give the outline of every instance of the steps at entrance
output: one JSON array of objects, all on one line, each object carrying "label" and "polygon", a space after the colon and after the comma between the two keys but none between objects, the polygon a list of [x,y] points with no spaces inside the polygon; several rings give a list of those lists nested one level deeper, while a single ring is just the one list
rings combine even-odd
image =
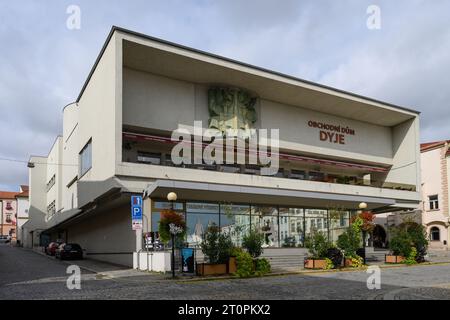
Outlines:
[{"label": "steps at entrance", "polygon": [[305,255],[278,255],[274,256],[262,256],[267,259],[268,259],[271,265],[272,271],[278,272],[289,271],[298,271],[303,268],[304,261]]},{"label": "steps at entrance", "polygon": [[370,252],[366,252],[366,262],[384,262],[385,260],[385,255],[389,253],[389,250],[377,249],[377,250]]}]

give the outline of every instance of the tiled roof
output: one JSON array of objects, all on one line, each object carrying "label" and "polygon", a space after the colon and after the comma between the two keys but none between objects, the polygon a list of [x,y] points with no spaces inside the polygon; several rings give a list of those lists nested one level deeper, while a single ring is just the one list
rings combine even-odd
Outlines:
[{"label": "tiled roof", "polygon": [[20,194],[18,192],[14,192],[0,191],[0,200],[3,199],[15,199],[16,195]]},{"label": "tiled roof", "polygon": [[443,141],[438,141],[426,143],[423,143],[420,145],[421,151],[422,152],[437,148],[437,147],[441,147],[445,145],[445,143],[450,143],[450,140],[441,140]]},{"label": "tiled roof", "polygon": [[15,197],[27,197],[28,199],[29,195],[29,191],[27,190],[20,193],[17,193]]}]

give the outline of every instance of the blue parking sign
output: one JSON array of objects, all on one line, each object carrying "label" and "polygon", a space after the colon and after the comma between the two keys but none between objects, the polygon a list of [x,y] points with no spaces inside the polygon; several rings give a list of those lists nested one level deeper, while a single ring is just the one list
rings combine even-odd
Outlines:
[{"label": "blue parking sign", "polygon": [[131,199],[131,206],[132,220],[142,220],[142,196],[132,196]]}]

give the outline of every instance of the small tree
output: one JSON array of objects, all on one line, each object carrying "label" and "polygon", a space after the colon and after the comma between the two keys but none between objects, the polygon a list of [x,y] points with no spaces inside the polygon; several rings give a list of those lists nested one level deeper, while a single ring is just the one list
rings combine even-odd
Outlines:
[{"label": "small tree", "polygon": [[339,236],[337,241],[337,245],[340,249],[344,251],[345,258],[356,258],[358,257],[356,253],[360,246],[362,240],[360,231],[358,227],[350,226],[344,233]]},{"label": "small tree", "polygon": [[392,252],[394,255],[407,257],[410,255],[413,245],[410,236],[407,231],[406,229],[399,227],[401,228],[395,228],[393,231],[393,235],[389,243],[389,247]]},{"label": "small tree", "polygon": [[260,233],[254,230],[251,230],[250,232],[243,236],[242,247],[246,249],[248,253],[253,257],[251,258],[257,258],[263,253],[263,249],[262,246],[264,243],[264,236]]},{"label": "small tree", "polygon": [[225,263],[227,262],[229,258],[234,247],[232,240],[229,234],[220,233],[220,230],[218,226],[212,223],[208,228],[205,234],[204,233],[204,238],[201,244],[201,248],[203,253],[207,258],[209,262],[214,264]]},{"label": "small tree", "polygon": [[306,237],[305,245],[309,252],[311,258],[318,259],[322,259],[327,257],[328,249],[333,248],[333,244],[329,241],[324,233],[316,231],[313,231],[310,236]]},{"label": "small tree", "polygon": [[366,240],[366,235],[374,230],[375,226],[374,220],[375,216],[374,214],[368,211],[365,211],[360,213],[353,217],[352,221],[352,225],[355,225],[355,231],[358,227],[361,233],[362,231],[362,240],[364,244]]},{"label": "small tree", "polygon": [[389,243],[389,247],[394,255],[400,255],[406,257],[412,257],[412,252],[416,253],[415,254],[414,259],[418,262],[424,262],[424,256],[426,255],[427,251],[428,242],[427,238],[427,234],[424,226],[416,223],[412,221],[405,221],[397,227],[392,227],[391,232],[393,235]]}]

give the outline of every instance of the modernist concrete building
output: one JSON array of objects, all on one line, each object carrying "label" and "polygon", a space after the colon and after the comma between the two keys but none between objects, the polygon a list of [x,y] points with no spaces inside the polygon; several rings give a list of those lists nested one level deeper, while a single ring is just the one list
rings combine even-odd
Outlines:
[{"label": "modernist concrete building", "polygon": [[[197,246],[206,227],[214,221],[224,231],[230,231],[237,245],[246,229],[257,228],[265,233],[266,248],[301,247],[305,236],[312,229],[325,230],[333,240],[348,225],[351,213],[364,201],[373,212],[385,212],[403,209],[418,209],[421,200],[420,187],[419,113],[415,111],[345,92],[122,29],[113,27],[76,101],[64,108],[63,133],[56,140],[47,157],[30,157],[30,220],[25,227],[29,246],[36,246],[53,238],[80,243],[89,257],[127,265],[132,265],[132,254],[142,247],[142,232],[156,231],[161,210],[169,206],[166,200],[167,192],[176,192],[179,198],[173,207],[186,217],[188,228],[187,240],[191,246]],[[172,132],[180,127],[191,128],[195,121],[202,121],[204,128],[230,128],[279,129],[279,171],[273,176],[263,176],[258,165],[176,164],[172,161],[171,150],[175,144],[171,139]],[[130,195],[142,194],[145,189],[143,230],[135,232],[131,229]]]}]

